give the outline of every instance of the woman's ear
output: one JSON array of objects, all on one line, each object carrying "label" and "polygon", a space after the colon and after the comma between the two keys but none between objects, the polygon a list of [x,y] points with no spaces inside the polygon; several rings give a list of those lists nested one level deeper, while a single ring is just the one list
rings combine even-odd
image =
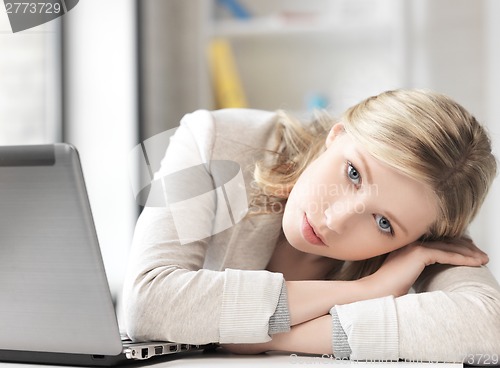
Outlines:
[{"label": "woman's ear", "polygon": [[336,137],[345,132],[343,123],[336,123],[331,129],[326,139],[326,141],[325,143],[327,148],[329,147]]}]

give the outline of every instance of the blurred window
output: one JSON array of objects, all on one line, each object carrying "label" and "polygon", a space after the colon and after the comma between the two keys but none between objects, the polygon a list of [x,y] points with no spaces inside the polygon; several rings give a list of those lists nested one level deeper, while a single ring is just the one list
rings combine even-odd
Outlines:
[{"label": "blurred window", "polygon": [[0,3],[0,145],[36,144],[49,143],[61,140],[62,131],[61,120],[62,103],[60,89],[61,83],[60,20],[51,21],[40,26],[16,33],[12,32],[7,14],[4,6]]}]

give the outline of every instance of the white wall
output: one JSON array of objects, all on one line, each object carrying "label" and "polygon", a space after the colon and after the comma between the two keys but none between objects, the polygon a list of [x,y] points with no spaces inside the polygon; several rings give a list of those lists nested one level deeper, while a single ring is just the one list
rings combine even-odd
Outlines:
[{"label": "white wall", "polygon": [[60,69],[59,47],[60,27],[60,18],[55,20],[21,32],[13,33],[4,6],[0,5],[0,145],[35,144],[45,144],[60,140],[61,102],[59,73]]},{"label": "white wall", "polygon": [[65,134],[67,141],[73,144],[79,149],[99,240],[111,289],[115,295],[119,294],[127,260],[128,251],[135,222],[136,210],[128,175],[128,154],[136,142],[137,118],[135,78],[135,49],[134,0],[83,0],[65,16],[65,36],[66,68],[65,95],[67,111],[65,115],[67,127]]}]

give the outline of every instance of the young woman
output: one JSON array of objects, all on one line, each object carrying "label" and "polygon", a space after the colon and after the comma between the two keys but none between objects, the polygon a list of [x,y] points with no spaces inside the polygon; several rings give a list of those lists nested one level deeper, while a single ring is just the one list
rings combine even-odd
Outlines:
[{"label": "young woman", "polygon": [[171,142],[156,178],[163,192],[163,205],[145,207],[136,226],[130,267],[124,289],[125,316],[129,335],[135,340],[153,339],[195,344],[218,342],[235,352],[250,353],[274,350],[334,355],[338,358],[380,360],[465,361],[475,354],[500,355],[500,287],[487,268],[488,257],[465,235],[467,227],[478,211],[497,170],[487,134],[474,117],[452,100],[440,94],[419,90],[395,90],[371,97],[347,110],[337,123],[326,116],[304,125],[285,114],[239,109],[195,112],[185,117]]}]

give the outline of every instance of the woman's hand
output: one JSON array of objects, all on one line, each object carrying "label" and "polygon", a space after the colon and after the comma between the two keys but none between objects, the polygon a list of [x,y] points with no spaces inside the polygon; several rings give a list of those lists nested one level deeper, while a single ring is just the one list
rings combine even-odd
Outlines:
[{"label": "woman's hand", "polygon": [[361,286],[375,298],[389,295],[398,296],[407,294],[409,290],[426,267],[435,263],[459,266],[480,266],[485,264],[489,261],[488,256],[477,247],[470,238],[466,237],[447,241],[415,242],[390,253],[381,267],[373,274],[362,279],[358,280]]}]

